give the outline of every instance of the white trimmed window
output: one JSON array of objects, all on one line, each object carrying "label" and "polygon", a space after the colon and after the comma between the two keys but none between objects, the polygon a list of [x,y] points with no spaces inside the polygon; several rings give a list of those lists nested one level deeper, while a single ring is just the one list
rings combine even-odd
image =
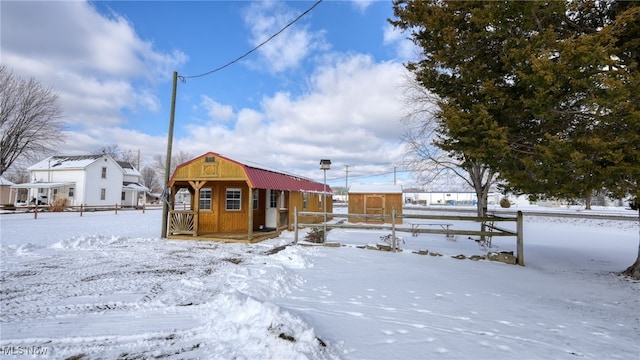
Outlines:
[{"label": "white trimmed window", "polygon": [[226,191],[226,210],[229,211],[237,211],[241,210],[241,189],[237,188],[227,188]]},{"label": "white trimmed window", "polygon": [[202,210],[210,210],[212,209],[211,204],[212,206],[212,192],[211,188],[202,188],[201,190],[200,188],[199,209]]}]

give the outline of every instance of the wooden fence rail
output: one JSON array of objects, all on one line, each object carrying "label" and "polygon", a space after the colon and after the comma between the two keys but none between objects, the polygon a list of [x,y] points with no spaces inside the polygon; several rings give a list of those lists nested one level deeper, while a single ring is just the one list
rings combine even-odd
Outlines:
[{"label": "wooden fence rail", "polygon": [[[321,226],[329,229],[336,228],[371,230],[392,230],[393,247],[394,252],[397,248],[395,231],[410,232],[415,236],[419,234],[443,234],[449,237],[455,235],[479,236],[483,238],[490,238],[496,236],[509,236],[516,237],[517,244],[516,249],[516,260],[518,265],[524,265],[523,246],[523,215],[521,211],[517,212],[515,217],[503,216],[491,216],[479,217],[475,216],[441,215],[395,214],[395,209],[391,215],[349,214],[327,213],[327,218],[342,218],[347,219],[352,218],[382,220],[385,224],[346,223],[342,221],[323,224]],[[480,224],[480,230],[462,229],[453,228],[449,223],[447,227],[419,228],[420,225],[443,225],[439,223],[415,223],[408,228],[405,223],[396,226],[396,218],[444,221],[468,221]],[[324,217],[325,213],[321,212],[299,212],[296,207],[294,217],[294,244],[298,243],[298,230],[303,228],[318,227],[319,223],[298,223],[298,216],[317,216]],[[516,222],[516,230],[506,229],[495,224],[503,222]]]},{"label": "wooden fence rail", "polygon": [[34,212],[34,219],[38,219],[38,213],[45,212],[78,212],[82,217],[84,212],[107,211],[115,211],[116,216],[119,211],[141,210],[144,214],[147,208],[146,204],[136,207],[124,207],[118,204],[113,205],[101,205],[89,206],[85,205],[75,206],[66,206],[55,209],[57,210],[52,210],[51,206],[45,205],[33,205],[17,207],[16,210],[27,212]]}]

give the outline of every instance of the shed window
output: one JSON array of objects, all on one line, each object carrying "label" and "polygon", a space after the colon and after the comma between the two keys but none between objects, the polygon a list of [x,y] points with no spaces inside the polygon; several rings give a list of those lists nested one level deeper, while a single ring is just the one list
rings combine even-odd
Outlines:
[{"label": "shed window", "polygon": [[241,189],[237,188],[230,188],[226,189],[226,210],[231,211],[236,211],[241,210]]},{"label": "shed window", "polygon": [[253,193],[253,209],[256,210],[259,208],[259,190],[256,189]]},{"label": "shed window", "polygon": [[303,210],[306,210],[307,209],[308,199],[308,193],[304,192],[306,193],[303,193]]},{"label": "shed window", "polygon": [[214,163],[215,161],[215,157],[209,156],[207,157],[205,157],[205,163]]},{"label": "shed window", "polygon": [[200,188],[199,209],[202,210],[211,210],[212,191],[211,188],[202,188],[201,190]]},{"label": "shed window", "polygon": [[323,202],[323,196],[322,194],[318,194],[318,199],[319,209],[323,209],[323,205],[322,200]]},{"label": "shed window", "polygon": [[270,192],[269,207],[272,208],[276,208],[278,204],[277,203],[277,193],[275,190],[271,190]]}]

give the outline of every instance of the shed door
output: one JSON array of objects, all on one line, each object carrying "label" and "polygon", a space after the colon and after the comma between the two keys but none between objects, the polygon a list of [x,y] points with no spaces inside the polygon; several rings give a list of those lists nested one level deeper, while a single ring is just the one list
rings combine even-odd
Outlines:
[{"label": "shed door", "polygon": [[[365,195],[364,208],[365,206],[365,214],[370,215],[384,215],[385,211],[385,195]],[[382,223],[385,221],[381,218],[379,219],[375,219],[367,218],[367,222]]]},{"label": "shed door", "polygon": [[278,204],[278,192],[275,190],[267,190],[267,196],[266,207],[267,205],[266,214],[266,222],[265,226],[268,228],[277,228]]}]

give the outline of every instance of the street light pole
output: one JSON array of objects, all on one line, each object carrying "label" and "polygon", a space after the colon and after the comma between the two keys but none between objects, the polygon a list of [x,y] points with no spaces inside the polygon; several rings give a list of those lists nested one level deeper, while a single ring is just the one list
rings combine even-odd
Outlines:
[{"label": "street light pole", "polygon": [[331,161],[328,159],[323,159],[321,160],[320,161],[320,169],[323,170],[324,175],[323,190],[323,205],[324,211],[323,234],[323,243],[327,242],[326,241],[326,224],[327,220],[326,199],[326,171],[330,169]]}]

